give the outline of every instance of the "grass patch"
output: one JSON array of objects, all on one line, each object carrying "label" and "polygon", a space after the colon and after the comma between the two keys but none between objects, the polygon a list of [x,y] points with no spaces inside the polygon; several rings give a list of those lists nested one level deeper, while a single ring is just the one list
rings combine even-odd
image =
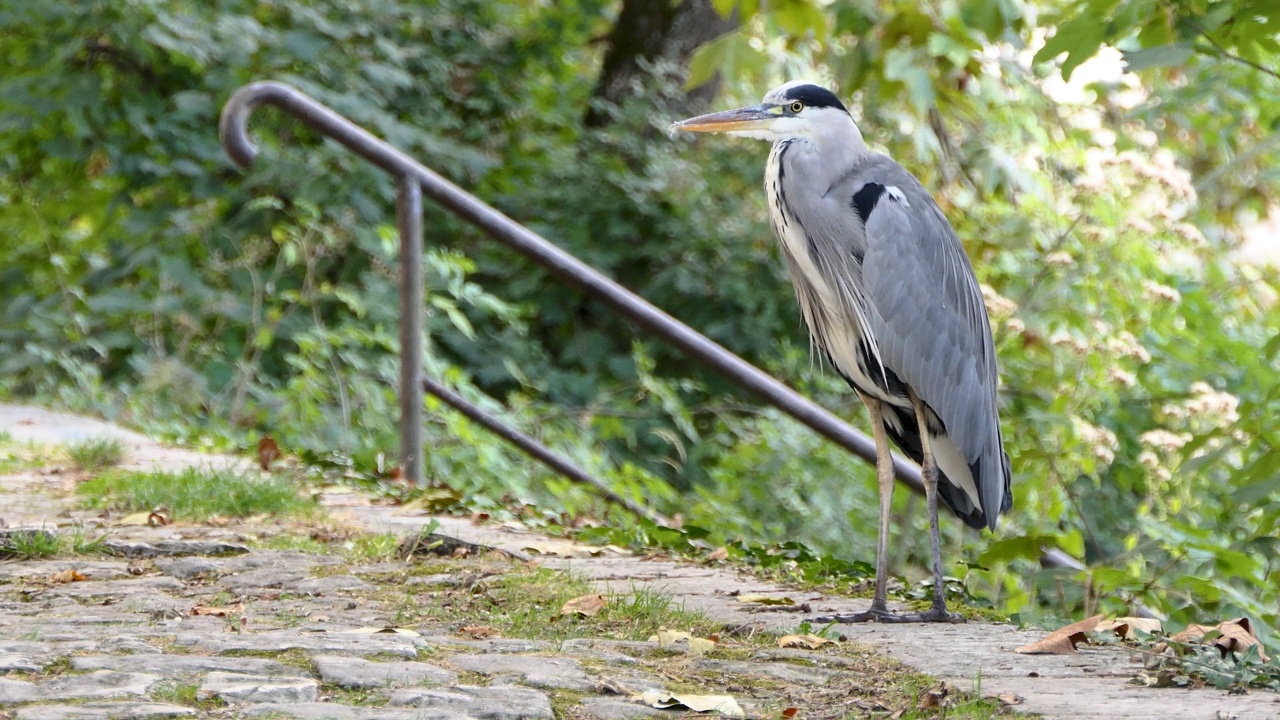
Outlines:
[{"label": "grass patch", "polygon": [[677,629],[706,634],[716,626],[702,614],[689,611],[675,605],[668,595],[646,588],[608,595],[605,608],[593,617],[556,616],[567,601],[596,592],[587,580],[569,573],[539,568],[512,567],[511,563],[495,562],[480,568],[468,566],[469,572],[459,574],[456,585],[424,591],[419,585],[407,591],[399,584],[384,584],[397,611],[394,617],[396,624],[442,623],[490,626],[507,638],[558,640],[586,637],[643,641],[661,629]]},{"label": "grass patch", "polygon": [[0,439],[0,474],[11,474],[43,468],[47,464],[51,453],[48,448],[30,442],[20,445],[14,443],[11,435]]},{"label": "grass patch", "polygon": [[96,438],[88,438],[66,446],[65,450],[68,457],[77,469],[87,472],[94,472],[118,465],[124,460],[126,452],[125,444],[119,439],[112,437],[100,437]]},{"label": "grass patch", "polygon": [[62,550],[62,542],[60,536],[52,530],[40,529],[24,529],[7,530],[0,534],[0,558],[23,560],[31,560],[47,558],[55,556]]},{"label": "grass patch", "polygon": [[168,508],[174,520],[203,521],[215,516],[243,518],[258,515],[310,515],[318,513],[320,507],[311,500],[300,495],[293,484],[277,476],[264,476],[235,469],[205,469],[190,468],[177,472],[151,472],[125,471],[109,472],[81,484],[78,489],[88,507],[126,512],[146,512],[162,506]]},{"label": "grass patch", "polygon": [[336,532],[317,527],[308,534],[289,532],[277,534],[252,544],[256,547],[273,550],[294,551],[320,555],[340,555],[350,563],[393,561],[399,559],[398,548],[403,536],[393,533],[362,533],[346,531]]},{"label": "grass patch", "polygon": [[212,696],[202,699],[199,694],[200,684],[184,680],[166,681],[159,683],[150,690],[151,700],[198,708],[209,711],[224,707],[226,703],[219,698]]}]

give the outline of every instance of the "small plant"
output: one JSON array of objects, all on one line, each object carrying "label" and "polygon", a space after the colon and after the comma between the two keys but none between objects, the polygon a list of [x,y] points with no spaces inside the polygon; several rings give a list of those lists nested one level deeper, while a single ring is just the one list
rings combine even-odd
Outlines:
[{"label": "small plant", "polygon": [[94,472],[120,464],[125,459],[126,449],[124,443],[116,437],[98,437],[85,439],[66,446],[66,453],[76,468],[86,472]]},{"label": "small plant", "polygon": [[61,537],[63,548],[74,554],[99,554],[105,551],[104,545],[108,535],[104,533],[94,536],[90,536],[82,525],[75,525],[68,537]]},{"label": "small plant", "polygon": [[46,529],[17,528],[4,531],[0,534],[0,558],[11,558],[21,560],[30,560],[56,556],[61,548],[61,541],[56,532]]},{"label": "small plant", "polygon": [[231,468],[216,469],[189,468],[178,472],[144,472],[138,471],[110,472],[81,484],[78,489],[88,507],[126,512],[147,512],[162,506],[168,509],[174,519],[201,521],[217,516],[242,518],[257,515],[314,514],[319,507],[312,501],[299,495],[294,486],[285,479]]}]

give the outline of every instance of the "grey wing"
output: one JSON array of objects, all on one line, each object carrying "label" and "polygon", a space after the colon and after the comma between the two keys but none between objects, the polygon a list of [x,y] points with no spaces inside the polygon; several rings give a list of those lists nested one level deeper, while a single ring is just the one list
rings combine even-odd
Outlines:
[{"label": "grey wing", "polygon": [[942,422],[948,435],[973,471],[982,506],[989,523],[1007,506],[1008,481],[1007,460],[1003,451],[996,405],[997,371],[993,341],[981,291],[961,243],[932,198],[900,165],[883,180],[886,190],[866,219],[866,250],[862,267],[867,301],[873,311],[868,319],[883,363],[905,381]]}]

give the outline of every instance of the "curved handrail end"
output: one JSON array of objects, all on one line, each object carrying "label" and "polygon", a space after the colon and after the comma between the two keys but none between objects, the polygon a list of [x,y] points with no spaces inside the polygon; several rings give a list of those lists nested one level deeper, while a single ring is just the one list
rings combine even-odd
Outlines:
[{"label": "curved handrail end", "polygon": [[257,106],[265,102],[278,102],[296,91],[288,85],[273,81],[260,81],[243,86],[232,95],[225,105],[219,121],[219,138],[224,149],[233,161],[242,168],[249,169],[254,163],[259,150],[249,136],[247,128],[249,117]]}]

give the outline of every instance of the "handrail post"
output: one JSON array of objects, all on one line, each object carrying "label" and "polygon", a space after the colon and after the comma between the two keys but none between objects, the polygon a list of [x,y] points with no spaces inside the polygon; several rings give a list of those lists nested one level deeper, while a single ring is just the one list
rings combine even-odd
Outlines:
[{"label": "handrail post", "polygon": [[424,314],[422,192],[417,177],[406,174],[399,177],[397,200],[397,221],[399,236],[400,359],[399,398],[400,420],[400,461],[402,476],[406,482],[419,487],[425,487],[423,455],[424,449],[424,408],[423,365]]}]

